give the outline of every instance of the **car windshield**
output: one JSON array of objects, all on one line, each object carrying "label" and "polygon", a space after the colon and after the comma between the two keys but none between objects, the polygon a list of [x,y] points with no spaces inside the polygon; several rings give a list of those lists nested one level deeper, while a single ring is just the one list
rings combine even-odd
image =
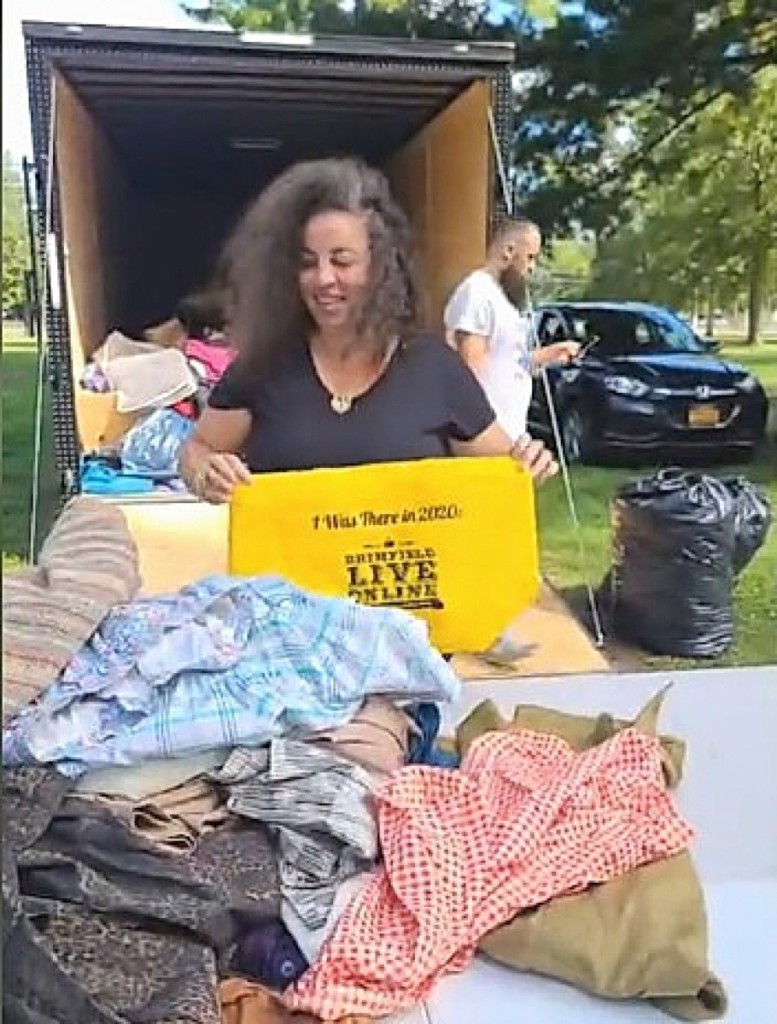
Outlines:
[{"label": "car windshield", "polygon": [[691,328],[669,311],[658,308],[639,310],[624,308],[591,307],[571,309],[572,335],[595,349],[600,358],[619,357],[651,353],[685,352],[706,352],[704,344],[694,333]]},{"label": "car windshield", "polygon": [[682,352],[706,352],[705,346],[689,325],[668,310],[654,309],[649,312],[649,317],[657,329],[655,333],[656,348]]}]

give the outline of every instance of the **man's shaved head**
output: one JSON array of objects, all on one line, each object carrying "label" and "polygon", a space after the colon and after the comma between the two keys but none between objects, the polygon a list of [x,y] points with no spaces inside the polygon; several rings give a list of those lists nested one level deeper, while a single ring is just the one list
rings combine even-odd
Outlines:
[{"label": "man's shaved head", "polygon": [[495,233],[488,250],[486,266],[495,275],[509,299],[520,308],[524,308],[528,291],[527,283],[535,268],[540,255],[542,237],[539,225],[527,219],[510,219],[501,224]]},{"label": "man's shaved head", "polygon": [[507,245],[533,237],[541,237],[540,227],[533,221],[526,219],[515,219],[503,222],[496,231],[491,242],[491,248],[500,250]]}]

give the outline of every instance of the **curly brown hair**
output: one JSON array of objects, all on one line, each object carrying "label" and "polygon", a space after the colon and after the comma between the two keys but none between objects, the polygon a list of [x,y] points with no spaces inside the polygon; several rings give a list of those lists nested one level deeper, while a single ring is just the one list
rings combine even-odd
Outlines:
[{"label": "curly brown hair", "polygon": [[369,338],[381,351],[386,351],[392,340],[407,333],[417,320],[418,296],[411,256],[411,234],[406,216],[393,198],[386,176],[355,158],[308,161],[295,164],[273,181],[249,208],[225,248],[230,298],[230,331],[248,368],[258,372],[295,345],[307,344],[314,324],[300,294],[298,279],[305,226],[318,213],[334,211],[367,214],[370,248],[370,280],[359,327],[361,336]]}]

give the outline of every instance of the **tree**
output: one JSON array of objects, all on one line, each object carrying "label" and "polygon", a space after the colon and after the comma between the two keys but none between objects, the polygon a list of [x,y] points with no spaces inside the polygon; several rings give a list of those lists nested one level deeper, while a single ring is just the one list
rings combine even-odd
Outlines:
[{"label": "tree", "polygon": [[759,71],[774,64],[777,57],[777,20],[773,15],[773,0],[587,0],[561,8],[553,27],[531,32],[521,43],[521,65],[533,68],[517,98],[519,123],[514,160],[521,171],[522,205],[543,224],[563,228],[576,220],[603,229],[617,222],[620,209],[643,172],[655,177],[673,169],[669,142],[676,131],[723,95],[745,97]]},{"label": "tree", "polygon": [[29,255],[25,216],[23,184],[20,172],[8,153],[3,154],[3,175],[2,276],[2,307],[4,313],[22,314],[25,303],[25,277],[28,269]]},{"label": "tree", "polygon": [[[206,22],[220,21],[239,31],[263,31],[314,32],[328,34],[380,36],[384,37],[497,39],[514,36],[519,17],[511,14],[494,19],[490,0],[366,0],[355,0],[352,6],[343,5],[336,0],[213,0],[204,10],[187,8],[184,0],[182,6],[193,16]],[[549,0],[532,0],[547,6]]]},{"label": "tree", "polygon": [[595,248],[592,240],[579,237],[553,239],[547,245],[547,254],[540,263],[533,288],[536,300],[545,301],[573,300],[583,298],[589,287]]},{"label": "tree", "polygon": [[655,182],[645,176],[626,213],[623,226],[600,246],[593,277],[593,292],[614,297],[642,298],[695,309],[705,307],[709,321],[717,305],[733,306],[743,298],[748,312],[748,341],[756,343],[777,256],[777,137],[773,129],[774,112],[777,107],[777,68],[760,71],[747,97],[722,96],[675,136],[671,144],[671,161],[676,170]]}]

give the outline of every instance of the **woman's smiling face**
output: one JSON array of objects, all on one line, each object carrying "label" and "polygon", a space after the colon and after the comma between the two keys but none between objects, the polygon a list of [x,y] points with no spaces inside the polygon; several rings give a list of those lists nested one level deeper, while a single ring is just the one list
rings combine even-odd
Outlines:
[{"label": "woman's smiling face", "polygon": [[314,215],[305,226],[302,252],[300,256],[299,283],[301,297],[312,318],[320,330],[330,332],[334,329],[353,329],[358,322],[363,309],[370,276],[370,245],[366,216],[340,211],[329,211]]}]

